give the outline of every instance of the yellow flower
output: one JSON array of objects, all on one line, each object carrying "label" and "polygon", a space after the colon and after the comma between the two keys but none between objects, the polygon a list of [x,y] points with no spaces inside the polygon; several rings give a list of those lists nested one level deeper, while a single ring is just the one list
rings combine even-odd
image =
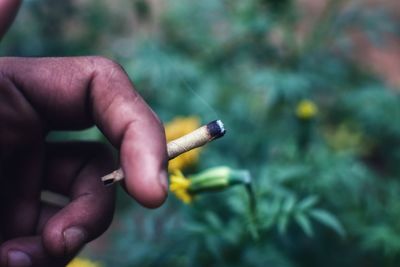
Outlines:
[{"label": "yellow flower", "polygon": [[187,204],[191,203],[193,199],[193,197],[189,192],[188,190],[191,184],[191,181],[185,177],[184,176],[181,171],[177,170],[172,171],[174,172],[173,173],[170,178],[170,191],[174,193],[176,196],[178,198]]},{"label": "yellow flower", "polygon": [[66,266],[69,267],[101,267],[101,264],[97,262],[93,262],[93,261],[87,259],[81,258],[80,259],[79,257],[74,259]]},{"label": "yellow flower", "polygon": [[316,116],[318,112],[318,109],[315,103],[310,100],[303,100],[297,105],[296,112],[296,116],[301,119],[307,120],[312,118]]},{"label": "yellow flower", "polygon": [[[198,117],[192,116],[190,117],[177,117],[173,120],[165,125],[166,138],[168,142],[178,138],[195,130],[200,127],[200,121]],[[169,161],[169,171],[172,172],[175,170],[182,170],[188,167],[192,166],[198,162],[199,155],[201,148],[196,149],[192,150],[181,155]]]}]

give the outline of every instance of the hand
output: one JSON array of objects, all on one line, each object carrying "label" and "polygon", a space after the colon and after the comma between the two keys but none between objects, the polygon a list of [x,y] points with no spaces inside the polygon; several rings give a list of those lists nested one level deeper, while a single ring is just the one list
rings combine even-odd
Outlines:
[{"label": "hand", "polygon": [[[163,128],[156,116],[134,90],[126,74],[118,65],[107,59],[96,57],[76,58],[0,58],[0,232],[4,242],[0,245],[0,266],[64,266],[79,250],[83,245],[101,234],[108,226],[112,218],[114,203],[114,190],[103,186],[99,178],[115,168],[111,155],[102,145],[95,143],[85,143],[53,144],[46,141],[46,134],[52,130],[69,130],[82,129],[95,124],[115,147],[120,150],[120,163],[126,175],[124,185],[128,193],[144,206],[156,207],[162,204],[167,194],[167,177],[165,167],[167,162],[165,137]],[[71,201],[68,205],[60,209],[40,203],[40,194],[41,190],[49,190],[70,197]]]},{"label": "hand", "polygon": [[[124,182],[125,190],[146,207],[157,207],[166,199],[167,185],[165,166],[166,158],[166,146],[163,128],[154,114],[134,90],[128,78],[118,65],[106,59],[95,57],[88,58],[40,59],[28,59],[4,58],[0,59],[0,240],[0,266],[64,266],[77,252],[86,243],[100,235],[108,226],[111,221],[114,207],[114,189],[101,186],[99,178],[114,168],[111,154],[103,145],[91,143],[49,144],[45,139],[47,133],[51,130],[81,129],[96,124],[120,152],[121,165],[127,177]],[[20,5],[20,0],[0,0],[0,39],[11,23]],[[67,206],[61,209],[40,202],[40,193],[44,188],[70,197],[71,201]]]}]

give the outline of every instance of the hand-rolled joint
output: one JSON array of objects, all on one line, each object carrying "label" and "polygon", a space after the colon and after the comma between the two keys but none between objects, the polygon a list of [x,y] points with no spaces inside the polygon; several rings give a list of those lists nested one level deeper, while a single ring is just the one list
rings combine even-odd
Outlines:
[{"label": "hand-rolled joint", "polygon": [[[202,146],[208,143],[225,135],[226,131],[224,125],[221,120],[215,120],[201,127],[190,133],[172,141],[167,144],[167,149],[168,159],[170,160],[186,152],[191,150]],[[109,174],[102,177],[101,179],[104,185],[111,185],[121,180],[125,177],[123,170],[121,168]]]}]

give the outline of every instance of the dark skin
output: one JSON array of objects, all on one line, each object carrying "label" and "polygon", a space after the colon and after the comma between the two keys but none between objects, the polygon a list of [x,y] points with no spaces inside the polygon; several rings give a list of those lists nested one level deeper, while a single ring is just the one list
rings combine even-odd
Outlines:
[{"label": "dark skin", "polygon": [[[46,142],[46,135],[53,130],[77,130],[96,125],[120,152],[120,163],[126,175],[123,186],[130,195],[144,206],[152,208],[160,206],[167,197],[166,144],[163,126],[160,121],[134,89],[128,77],[119,65],[103,57],[77,57],[73,58],[0,58],[0,239],[0,266],[65,266],[85,244],[102,234],[110,224],[114,209],[114,187],[103,187],[100,178],[117,167],[109,150],[99,143],[75,142],[66,144]],[[16,0],[0,0],[0,37],[5,32],[17,12],[20,2]],[[70,197],[71,201],[66,207],[57,207],[40,202],[40,194],[43,189]]]}]

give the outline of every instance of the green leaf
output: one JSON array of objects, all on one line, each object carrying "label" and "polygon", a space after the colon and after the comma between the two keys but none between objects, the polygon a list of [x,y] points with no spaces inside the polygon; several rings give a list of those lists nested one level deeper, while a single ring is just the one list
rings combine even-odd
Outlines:
[{"label": "green leaf", "polygon": [[275,217],[278,215],[282,207],[281,206],[281,201],[278,199],[274,199],[271,204],[272,205],[268,205],[267,207],[269,214],[270,214]]},{"label": "green leaf", "polygon": [[317,204],[319,200],[318,196],[312,195],[313,196],[309,196],[302,200],[298,203],[297,208],[304,211],[312,207],[316,204]]},{"label": "green leaf", "polygon": [[206,220],[213,229],[218,230],[216,229],[221,229],[223,226],[221,221],[215,213],[211,212],[207,212],[205,215],[205,218]]},{"label": "green leaf", "polygon": [[291,196],[287,198],[284,202],[282,209],[284,212],[289,213],[292,211],[295,205],[296,201],[295,197]]},{"label": "green leaf", "polygon": [[346,234],[344,229],[340,222],[339,222],[335,216],[324,210],[318,209],[314,209],[310,211],[309,212],[310,216],[312,217],[319,222],[332,229],[336,232],[343,238]]},{"label": "green leaf", "polygon": [[314,233],[312,228],[311,223],[307,216],[306,216],[302,213],[296,213],[295,215],[295,219],[299,226],[300,226],[307,236],[312,237]]},{"label": "green leaf", "polygon": [[287,214],[283,214],[279,217],[278,222],[278,230],[281,235],[287,234],[286,233],[287,229],[289,220],[289,216]]},{"label": "green leaf", "polygon": [[208,230],[206,225],[200,223],[196,223],[192,222],[190,223],[188,223],[184,224],[184,229],[190,232],[195,233],[201,234],[205,234],[207,231]]}]

